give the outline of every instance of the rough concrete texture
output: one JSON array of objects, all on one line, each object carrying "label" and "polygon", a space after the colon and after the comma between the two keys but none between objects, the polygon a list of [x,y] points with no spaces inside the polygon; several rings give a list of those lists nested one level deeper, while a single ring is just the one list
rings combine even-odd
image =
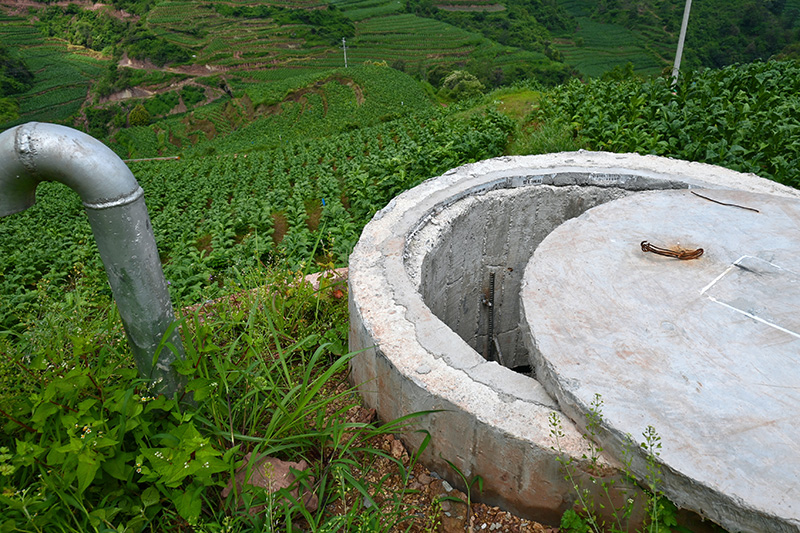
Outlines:
[{"label": "rough concrete texture", "polygon": [[[520,332],[519,288],[523,273],[532,251],[553,229],[564,221],[579,215],[590,208],[630,193],[622,188],[572,185],[556,186],[543,184],[539,186],[493,190],[479,196],[466,197],[432,218],[411,240],[408,249],[414,251],[428,247],[427,253],[417,255],[422,261],[416,261],[414,271],[410,272],[425,302],[434,314],[442,320],[475,350],[486,357],[489,312],[493,313],[493,335],[497,337],[494,360],[511,369],[529,365],[527,350]],[[489,305],[491,288],[490,275],[494,275],[494,290],[493,305]]]},{"label": "rough concrete texture", "polygon": [[[444,461],[449,460],[468,477],[479,475],[484,479],[483,501],[540,521],[554,523],[575,499],[574,488],[563,479],[548,421],[551,415],[561,416],[554,402],[538,382],[480,357],[486,333],[481,298],[488,269],[503,274],[494,288],[498,308],[496,333],[511,366],[519,365],[520,334],[513,321],[519,322],[517,297],[521,271],[538,243],[564,219],[577,216],[590,207],[640,190],[738,187],[743,190],[791,196],[798,192],[760,178],[716,167],[649,156],[580,152],[537,156],[500,158],[457,168],[398,196],[367,225],[350,259],[350,347],[362,351],[352,362],[352,378],[367,402],[385,421],[420,411],[439,410],[416,418],[415,425],[403,434],[405,442],[416,449],[425,437],[413,429],[426,429],[432,437],[421,459],[458,485],[460,480]],[[578,459],[588,452],[577,426],[562,416],[565,436],[561,443],[566,456]],[[534,204],[519,222],[516,211],[529,202]]]},{"label": "rough concrete texture", "polygon": [[[639,194],[601,206],[559,227],[540,244],[525,271],[522,300],[536,376],[569,416],[578,421],[588,414],[597,393],[604,399],[601,445],[618,454],[627,446],[634,455],[633,470],[640,476],[647,477],[647,454],[628,437],[641,441],[646,426],[652,425],[661,436],[660,458],[664,492],[678,505],[691,508],[733,531],[800,531],[800,427],[796,421],[800,400],[800,200],[736,191],[705,190],[696,192],[717,201],[758,210],[718,204],[687,191],[664,191]],[[684,261],[641,251],[641,240],[664,248],[705,249],[701,258]]]}]

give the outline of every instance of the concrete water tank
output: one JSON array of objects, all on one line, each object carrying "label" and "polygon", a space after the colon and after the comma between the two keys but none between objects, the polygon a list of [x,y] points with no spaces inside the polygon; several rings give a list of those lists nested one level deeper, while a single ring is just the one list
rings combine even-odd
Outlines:
[{"label": "concrete water tank", "polygon": [[[741,221],[725,226],[724,219],[754,212],[721,204],[773,206],[762,211],[783,212],[762,227],[780,240],[781,256],[771,264],[788,271],[800,251],[797,238],[784,239],[799,227],[800,192],[753,175],[656,156],[583,152],[503,158],[462,166],[395,197],[366,227],[350,259],[350,348],[362,351],[352,362],[352,377],[365,401],[385,420],[431,409],[401,436],[414,449],[422,443],[421,428],[432,436],[422,461],[455,483],[460,480],[445,462],[450,461],[468,477],[480,475],[484,481],[483,500],[523,516],[554,524],[575,499],[574,487],[564,479],[557,454],[580,461],[589,452],[581,431],[592,394],[602,394],[608,412],[597,437],[611,454],[601,457],[601,463],[616,467],[626,432],[638,437],[649,424],[659,430],[665,450],[693,446],[694,435],[683,426],[661,424],[658,398],[644,410],[637,398],[642,388],[617,393],[615,386],[636,365],[647,376],[643,355],[651,342],[625,344],[629,321],[645,322],[652,313],[680,314],[688,297],[679,290],[658,298],[632,274],[644,264],[652,267],[649,275],[680,277],[688,268],[703,269],[695,281],[720,279],[696,299],[719,315],[730,306],[748,307],[730,294],[757,277],[771,276],[775,268],[734,258],[744,245],[737,244],[749,231],[756,242],[760,228]],[[698,477],[685,461],[671,465],[669,452],[661,457],[668,497],[732,530],[796,531],[800,520],[796,483],[782,487],[788,496],[777,506],[745,493],[725,491],[735,480],[713,484],[714,468]],[[786,297],[764,312],[745,309],[717,335],[724,337],[747,321],[771,320],[784,329],[782,359],[769,369],[797,363],[800,346],[795,320],[776,319],[770,312],[790,313],[798,304]],[[657,245],[707,248],[696,263],[642,252],[642,239]],[[779,438],[781,448],[752,455],[782,464],[787,473],[781,480],[800,476],[796,458],[769,456],[798,450],[796,444]],[[783,393],[763,387],[765,395],[781,394],[788,421],[800,407],[795,390]],[[712,227],[684,234],[677,229],[710,223],[691,218],[709,209],[721,210]],[[791,272],[778,284],[762,283],[749,300],[794,286]],[[733,456],[727,474],[745,484],[754,472],[740,470]],[[551,432],[553,419],[561,419],[564,433],[558,453]],[[615,296],[624,287],[645,291],[641,300],[630,294]],[[652,370],[669,385],[683,377]],[[686,425],[703,424],[721,413],[714,411]],[[678,329],[679,319],[667,314],[663,321]],[[693,336],[713,334],[680,331],[691,345]],[[642,476],[642,455],[633,464],[634,472]],[[707,365],[694,373],[721,371],[719,366]],[[699,455],[688,454],[688,464],[704,462]],[[590,378],[575,369],[593,366]],[[696,204],[693,215],[685,208],[688,199]],[[625,352],[630,360],[608,363]],[[746,344],[750,329],[735,340]],[[596,322],[604,325],[599,343]],[[646,199],[659,198],[657,210]],[[675,393],[690,394],[684,385]],[[620,331],[621,340],[607,340]],[[747,368],[757,373],[757,361]]]}]

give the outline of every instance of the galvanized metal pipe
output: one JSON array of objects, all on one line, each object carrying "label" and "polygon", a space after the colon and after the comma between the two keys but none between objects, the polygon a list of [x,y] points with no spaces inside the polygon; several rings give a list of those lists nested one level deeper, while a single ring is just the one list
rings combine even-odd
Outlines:
[{"label": "galvanized metal pipe", "polygon": [[175,349],[163,348],[156,359],[157,348],[175,319],[142,190],[129,168],[113,151],[89,135],[65,126],[31,122],[0,133],[0,217],[25,210],[35,204],[35,189],[41,181],[57,181],[75,190],[82,199],[123,323],[140,375],[152,382],[156,392],[170,395],[183,386],[182,378],[171,366],[177,357],[183,358],[184,350],[176,327],[165,340]]}]

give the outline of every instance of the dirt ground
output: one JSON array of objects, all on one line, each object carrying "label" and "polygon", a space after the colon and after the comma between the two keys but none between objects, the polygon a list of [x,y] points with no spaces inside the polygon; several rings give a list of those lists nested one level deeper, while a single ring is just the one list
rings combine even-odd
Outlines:
[{"label": "dirt ground", "polygon": [[[378,485],[382,479],[383,491],[374,498],[387,517],[403,517],[391,531],[414,533],[470,533],[487,532],[510,533],[559,533],[559,528],[545,525],[516,516],[499,508],[473,502],[468,508],[466,494],[453,487],[439,475],[418,462],[412,465],[414,451],[408,450],[402,442],[392,434],[381,434],[362,444],[383,451],[385,456],[373,454],[361,456],[364,472],[371,483]],[[353,403],[346,413],[346,422],[351,423],[368,423],[376,421],[376,412],[360,404],[360,398],[351,392],[352,387],[344,371],[330,382],[320,393],[338,399],[327,406],[329,416]],[[214,304],[224,301],[228,305],[239,309],[246,293],[218,299],[214,302],[185,308],[182,313],[189,315],[199,311],[200,321],[209,313],[213,313]],[[363,505],[355,492],[329,505],[327,510],[331,515],[343,514],[354,505]],[[347,268],[323,274],[335,281],[327,289],[341,292],[336,298],[345,298]],[[311,274],[304,279],[316,290],[320,288],[320,274]],[[412,473],[403,480],[400,464]],[[473,486],[473,496],[478,490]]]},{"label": "dirt ground", "polygon": [[[402,509],[402,513],[406,518],[395,527],[392,531],[416,533],[476,533],[480,532],[519,533],[557,533],[560,529],[521,518],[499,508],[473,502],[469,507],[465,503],[468,499],[466,494],[451,486],[436,473],[431,471],[420,463],[412,464],[413,452],[407,450],[403,443],[392,434],[376,436],[368,443],[391,457],[376,457],[371,463],[367,478],[375,483],[384,478],[383,502],[377,502],[386,509],[389,517],[394,508]],[[376,411],[355,405],[347,413],[347,422],[367,422],[374,421]],[[349,502],[340,500],[329,506],[328,511],[332,514],[341,514],[346,506],[355,504],[356,495],[352,494]],[[398,462],[406,468],[412,467],[407,482],[403,480]],[[335,391],[340,394],[348,390],[349,384],[343,381]]]}]

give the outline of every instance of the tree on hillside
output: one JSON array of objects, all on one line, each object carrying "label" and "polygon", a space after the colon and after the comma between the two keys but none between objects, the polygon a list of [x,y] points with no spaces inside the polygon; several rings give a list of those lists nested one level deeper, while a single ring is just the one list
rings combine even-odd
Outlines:
[{"label": "tree on hillside", "polygon": [[454,71],[443,80],[440,93],[443,97],[455,100],[462,100],[471,98],[482,95],[485,87],[475,76],[466,71],[460,70]]},{"label": "tree on hillside", "polygon": [[150,124],[151,119],[151,115],[145,108],[142,104],[138,104],[130,113],[128,119],[130,126],[145,126]]}]

